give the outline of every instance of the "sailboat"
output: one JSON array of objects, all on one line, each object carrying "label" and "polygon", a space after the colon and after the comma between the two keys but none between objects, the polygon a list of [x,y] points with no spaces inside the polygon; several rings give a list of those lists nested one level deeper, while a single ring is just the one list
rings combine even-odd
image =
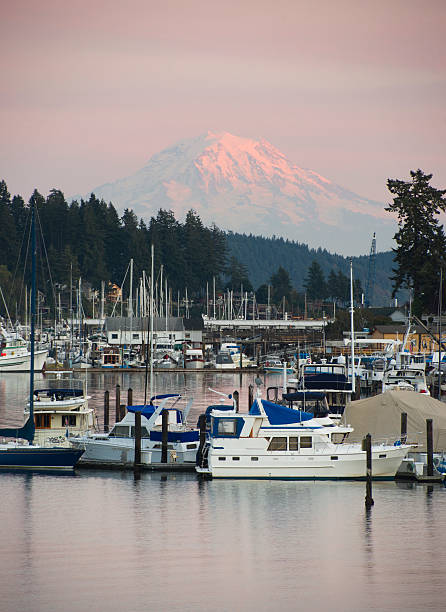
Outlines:
[{"label": "sailboat", "polygon": [[42,446],[33,444],[35,433],[34,408],[34,372],[35,344],[36,258],[35,215],[34,200],[32,197],[31,204],[32,276],[31,297],[31,352],[30,375],[29,415],[25,424],[18,428],[0,428],[0,437],[7,438],[14,438],[15,441],[0,443],[0,468],[6,469],[55,470],[69,470],[73,468],[83,453],[83,449],[78,449]]}]

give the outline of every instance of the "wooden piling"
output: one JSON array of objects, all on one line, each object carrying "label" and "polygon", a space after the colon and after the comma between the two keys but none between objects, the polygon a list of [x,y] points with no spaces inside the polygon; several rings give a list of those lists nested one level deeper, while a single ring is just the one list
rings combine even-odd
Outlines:
[{"label": "wooden piling", "polygon": [[233,393],[234,402],[235,402],[236,411],[238,414],[239,410],[239,393],[236,389]]},{"label": "wooden piling", "polygon": [[127,406],[132,406],[133,404],[133,392],[132,388],[128,388],[127,395]]},{"label": "wooden piling", "polygon": [[426,419],[426,424],[427,446],[427,476],[432,478],[434,471],[433,473],[434,468],[433,461],[433,419]]},{"label": "wooden piling", "polygon": [[401,412],[401,436],[400,438],[401,444],[405,444],[407,440],[407,413],[403,412],[402,414]]},{"label": "wooden piling", "polygon": [[126,411],[126,406],[125,404],[121,404],[120,406],[119,413],[119,421],[120,421],[125,417]]},{"label": "wooden piling", "polygon": [[202,461],[203,451],[206,440],[206,414],[201,414],[198,419],[197,425],[199,430],[199,445],[197,453],[197,459],[196,463],[200,466],[202,465]]},{"label": "wooden piling", "polygon": [[140,469],[141,459],[141,413],[138,409],[135,413],[134,439],[134,470],[137,471]]},{"label": "wooden piling", "polygon": [[169,412],[165,408],[162,412],[162,438],[161,459],[161,463],[168,463],[168,426]]},{"label": "wooden piling", "polygon": [[365,438],[366,464],[366,490],[365,503],[367,509],[374,505],[374,501],[372,497],[372,453],[371,434],[367,434]]},{"label": "wooden piling", "polygon": [[115,422],[118,422],[120,419],[120,402],[121,404],[120,397],[120,386],[118,383],[116,386],[115,406]]},{"label": "wooden piling", "polygon": [[250,384],[248,388],[248,411],[249,411],[253,403],[254,399],[254,388],[252,384]]},{"label": "wooden piling", "polygon": [[107,389],[104,394],[104,432],[109,432],[109,392]]}]

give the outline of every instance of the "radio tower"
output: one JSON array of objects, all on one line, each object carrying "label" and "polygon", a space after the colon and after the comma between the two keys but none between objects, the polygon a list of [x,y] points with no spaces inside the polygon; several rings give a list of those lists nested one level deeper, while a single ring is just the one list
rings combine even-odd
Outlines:
[{"label": "radio tower", "polygon": [[373,235],[370,252],[368,266],[368,272],[366,288],[365,297],[365,306],[368,308],[371,304],[373,300],[374,289],[376,273],[376,232]]}]

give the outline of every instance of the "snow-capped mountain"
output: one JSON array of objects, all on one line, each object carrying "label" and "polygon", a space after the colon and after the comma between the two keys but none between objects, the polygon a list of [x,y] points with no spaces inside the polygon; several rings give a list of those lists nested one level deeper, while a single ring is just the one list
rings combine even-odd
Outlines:
[{"label": "snow-capped mountain", "polygon": [[129,207],[140,217],[147,219],[161,208],[173,210],[177,219],[183,219],[187,211],[193,208],[206,224],[214,223],[222,229],[268,236],[279,236],[347,255],[367,254],[373,231],[377,232],[380,251],[390,247],[395,228],[394,222],[384,210],[384,205],[361,197],[314,172],[297,166],[267,141],[243,138],[227,133],[216,134],[209,132],[197,138],[184,140],[153,156],[145,166],[134,175],[103,185],[92,190],[96,196],[112,202],[120,212]]}]

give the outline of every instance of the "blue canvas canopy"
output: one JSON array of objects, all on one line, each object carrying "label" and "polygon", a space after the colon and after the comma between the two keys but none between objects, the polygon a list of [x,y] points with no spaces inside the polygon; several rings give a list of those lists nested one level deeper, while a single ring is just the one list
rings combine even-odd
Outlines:
[{"label": "blue canvas canopy", "polygon": [[[266,400],[261,400],[263,408],[271,425],[283,425],[303,422],[314,418],[314,415],[303,411],[293,409],[270,402]],[[257,401],[255,401],[250,409],[249,414],[254,415],[260,415],[260,410]]]},{"label": "blue canvas canopy", "polygon": [[[157,407],[157,406],[150,404],[146,405],[139,405],[127,406],[127,411],[133,413],[137,412],[141,412],[141,415],[148,419],[152,416]],[[159,413],[168,412],[175,410],[176,414],[176,419],[177,423],[182,423],[182,411],[174,408],[169,409],[165,408]]]}]

